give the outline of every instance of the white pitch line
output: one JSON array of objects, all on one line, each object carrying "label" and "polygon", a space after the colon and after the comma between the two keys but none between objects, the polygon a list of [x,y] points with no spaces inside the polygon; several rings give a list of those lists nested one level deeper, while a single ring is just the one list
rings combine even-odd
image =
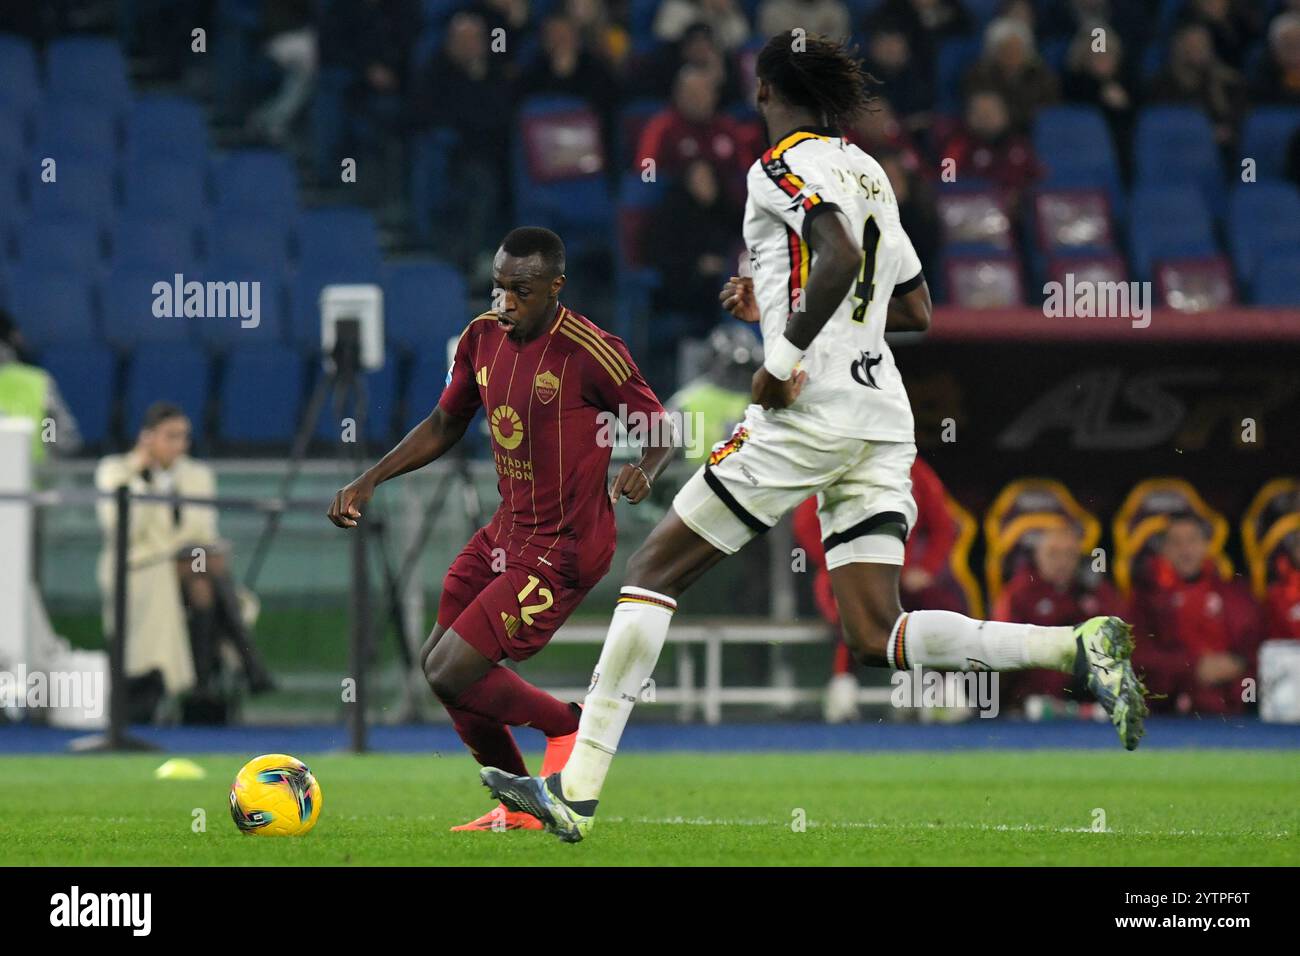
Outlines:
[{"label": "white pitch line", "polygon": [[[1101,833],[1122,836],[1190,837],[1210,837],[1229,838],[1245,836],[1264,836],[1272,838],[1291,838],[1294,834],[1289,831],[1258,833],[1246,831],[1214,831],[1179,829],[1118,829],[1094,830],[1090,827],[1065,827],[1030,824],[995,824],[907,822],[889,823],[877,821],[849,821],[824,823],[810,820],[805,825],[809,828],[886,830],[964,830],[986,832],[1069,833]],[[654,825],[727,826],[790,826],[791,820],[765,819],[719,819],[700,817],[631,818],[611,817],[601,818],[603,822]]]}]

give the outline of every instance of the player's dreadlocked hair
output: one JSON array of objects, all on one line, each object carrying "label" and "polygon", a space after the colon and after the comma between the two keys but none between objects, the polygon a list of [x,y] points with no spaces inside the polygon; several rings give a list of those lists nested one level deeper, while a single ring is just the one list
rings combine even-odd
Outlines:
[{"label": "player's dreadlocked hair", "polygon": [[789,34],[780,34],[771,38],[759,53],[756,69],[759,78],[772,85],[786,101],[824,115],[833,127],[847,126],[862,113],[874,108],[875,98],[870,89],[880,83],[865,70],[855,48],[823,37],[809,36],[797,40]]}]

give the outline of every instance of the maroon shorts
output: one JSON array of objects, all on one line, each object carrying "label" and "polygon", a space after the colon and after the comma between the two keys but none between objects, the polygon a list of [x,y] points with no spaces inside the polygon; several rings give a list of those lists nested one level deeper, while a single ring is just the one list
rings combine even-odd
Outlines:
[{"label": "maroon shorts", "polygon": [[555,631],[581,602],[591,588],[567,587],[559,584],[542,569],[531,569],[518,565],[514,556],[498,553],[495,569],[493,565],[493,547],[481,528],[472,537],[450,567],[444,579],[438,614],[438,625],[452,630],[487,658],[495,662],[505,657],[518,662],[529,658],[547,644]]}]

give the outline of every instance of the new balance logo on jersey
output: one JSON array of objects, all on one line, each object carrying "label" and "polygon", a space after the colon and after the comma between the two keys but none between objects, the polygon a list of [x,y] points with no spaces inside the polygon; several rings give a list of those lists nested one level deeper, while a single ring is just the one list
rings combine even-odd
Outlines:
[{"label": "new balance logo on jersey", "polygon": [[859,358],[851,364],[851,374],[855,381],[864,386],[877,390],[881,387],[874,380],[874,368],[881,363],[883,355],[872,356],[868,351],[862,351]]}]

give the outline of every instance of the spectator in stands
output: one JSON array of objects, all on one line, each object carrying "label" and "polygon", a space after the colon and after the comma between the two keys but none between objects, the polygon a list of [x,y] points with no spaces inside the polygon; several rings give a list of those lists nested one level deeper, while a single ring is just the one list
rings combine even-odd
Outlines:
[{"label": "spectator in stands", "polygon": [[908,167],[919,169],[925,162],[910,132],[898,117],[888,96],[878,95],[875,100],[875,107],[862,113],[847,134],[847,138],[869,154],[879,159],[880,154],[887,152],[899,153]]},{"label": "spectator in stands", "polygon": [[470,11],[477,14],[483,21],[490,41],[500,36],[504,41],[493,47],[493,55],[505,60],[505,72],[512,77],[516,54],[527,35],[533,34],[529,0],[476,0],[469,7]]},{"label": "spectator in stands", "polygon": [[1235,141],[1239,123],[1245,112],[1246,101],[1244,84],[1239,74],[1218,60],[1209,30],[1203,25],[1194,23],[1183,26],[1175,33],[1171,43],[1168,63],[1152,82],[1148,90],[1149,102],[1190,105],[1202,108],[1213,124],[1216,143],[1228,149]]},{"label": "spectator in stands", "polygon": [[719,318],[718,290],[735,269],[741,209],[724,192],[715,166],[705,158],[692,159],[669,189],[667,196],[653,214],[645,248],[649,263],[660,271],[662,279],[653,296],[656,315],[656,336],[669,343],[683,336],[701,337]]},{"label": "spectator in stands", "polygon": [[81,447],[82,441],[77,422],[62,397],[54,378],[43,369],[26,361],[22,335],[13,318],[7,311],[0,309],[0,417],[15,417],[29,420],[33,426],[32,462],[39,463],[44,459],[47,448],[62,456],[74,455]]},{"label": "spectator in stands", "polygon": [[1262,625],[1258,607],[1248,589],[1238,580],[1222,581],[1209,552],[1210,536],[1202,521],[1191,513],[1172,515],[1157,554],[1141,570],[1133,603],[1132,620],[1137,641],[1134,662],[1152,693],[1166,695],[1164,700],[1152,700],[1152,707],[1184,713],[1229,714],[1243,711],[1241,678],[1253,674]]},{"label": "spectator in stands", "polygon": [[[160,697],[190,693],[187,712],[198,718],[213,718],[222,709],[221,658],[223,645],[230,647],[239,658],[250,687],[256,694],[274,687],[249,634],[228,563],[228,545],[218,535],[214,508],[140,501],[132,504],[129,538],[129,570],[125,672],[132,681],[133,714],[148,720]],[[98,491],[110,492],[125,484],[133,493],[188,497],[214,497],[216,480],[210,467],[187,456],[191,424],[181,407],[160,401],[147,408],[136,445],[130,453],[102,458],[94,480]],[[114,545],[117,514],[114,502],[106,499],[97,508],[106,543],[98,567],[106,630],[111,627],[113,618]]]},{"label": "spectator in stands", "polygon": [[682,174],[687,165],[695,159],[703,159],[714,165],[725,193],[736,203],[743,202],[745,177],[748,169],[760,150],[755,131],[732,117],[718,111],[718,88],[716,76],[702,67],[684,66],[676,79],[672,106],[652,116],[643,129],[634,158],[634,167],[640,170],[645,159],[654,159],[657,177],[670,177]]},{"label": "spectator in stands", "polygon": [[882,166],[892,185],[898,206],[901,225],[911,241],[926,274],[937,278],[940,274],[939,261],[940,229],[936,202],[929,180],[922,172],[919,165],[908,161],[906,153],[887,149],[872,154]]},{"label": "spectator in stands", "polygon": [[1277,16],[1269,25],[1267,55],[1258,81],[1251,91],[1256,102],[1286,105],[1300,105],[1300,12],[1288,11]]},{"label": "spectator in stands", "polygon": [[612,70],[620,74],[631,50],[631,38],[627,29],[614,19],[605,0],[566,0],[564,11],[578,27],[583,39],[584,47],[600,59]]},{"label": "spectator in stands", "polygon": [[820,35],[839,40],[847,40],[852,32],[851,15],[846,5],[840,0],[761,0],[757,15],[759,33],[766,37],[802,29],[808,35]]},{"label": "spectator in stands", "polygon": [[[1127,87],[1123,71],[1124,45],[1119,33],[1106,24],[1098,23],[1080,29],[1071,42],[1067,55],[1066,70],[1062,86],[1065,99],[1073,104],[1099,107],[1105,117],[1121,164],[1126,172],[1130,157],[1136,101]],[[1096,49],[1092,32],[1096,27],[1106,31],[1104,49]]]},{"label": "spectator in stands", "polygon": [[687,65],[703,70],[713,76],[718,87],[718,103],[726,106],[753,101],[744,97],[742,84],[735,67],[734,60],[717,42],[711,29],[706,23],[697,23],[689,26],[676,43],[663,45],[651,56],[638,64],[633,76],[629,76],[628,83],[635,95],[660,98],[671,97],[678,77]]},{"label": "spectator in stands", "polygon": [[275,94],[251,113],[246,124],[253,136],[262,136],[275,145],[282,145],[287,139],[291,128],[310,100],[315,85],[319,58],[317,29],[313,17],[314,10],[310,0],[274,0],[264,6],[262,16],[266,38],[262,54],[279,74],[279,84]]},{"label": "spectator in stands", "polygon": [[497,223],[506,198],[513,113],[511,99],[499,59],[491,55],[486,25],[480,16],[465,11],[454,15],[447,25],[443,49],[430,62],[418,84],[413,105],[416,126],[424,129],[445,128],[456,131],[459,140],[448,167],[455,170],[456,188],[451,191],[451,213],[433,225],[439,251],[478,281],[489,274],[498,231]]},{"label": "spectator in stands", "polygon": [[1029,133],[1037,110],[1059,100],[1059,84],[1055,75],[1038,54],[1031,29],[1021,20],[1004,16],[991,22],[985,30],[982,55],[966,75],[965,86],[967,93],[989,90],[999,93],[1009,109],[1012,129],[1018,133]]},{"label": "spectator in stands", "polygon": [[863,31],[868,36],[881,29],[899,30],[905,35],[909,49],[923,74],[933,76],[939,48],[945,40],[969,35],[972,31],[972,21],[960,0],[886,0],[875,13],[869,15]]},{"label": "spectator in stands", "polygon": [[864,62],[872,76],[881,82],[883,93],[908,131],[914,133],[928,128],[934,106],[934,86],[932,74],[917,63],[904,32],[896,27],[886,27],[873,32],[869,38]]},{"label": "spectator in stands", "polygon": [[587,101],[600,118],[607,155],[613,155],[615,111],[618,105],[620,92],[617,79],[607,63],[584,48],[583,38],[575,21],[563,14],[554,14],[544,20],[541,32],[541,52],[529,68],[525,69],[518,80],[516,100],[520,101],[530,96],[551,94],[576,97]]},{"label": "spectator in stands", "polygon": [[[993,620],[1048,626],[1072,626],[1095,615],[1125,615],[1124,601],[1110,583],[1086,572],[1082,551],[1082,535],[1074,524],[1062,518],[1039,534],[1033,546],[1032,561],[1016,570],[999,595],[991,616]],[[1011,706],[1022,706],[1029,696],[1063,698],[1067,693],[1078,698],[1086,692],[1083,686],[1074,686],[1071,675],[1044,671],[1027,671],[1001,675],[1004,698]]]},{"label": "spectator in stands", "polygon": [[1243,69],[1248,51],[1260,32],[1262,7],[1253,0],[1188,0],[1179,16],[1179,23],[1191,23],[1203,25],[1210,32],[1217,57],[1226,64],[1237,70]]},{"label": "spectator in stands", "polygon": [[[949,566],[958,531],[956,523],[948,511],[945,488],[934,470],[918,455],[911,470],[912,489],[918,511],[917,521],[908,538],[900,580],[900,598],[904,610],[923,608],[969,613],[966,598],[949,573]],[[851,655],[840,636],[840,618],[827,569],[820,525],[817,515],[817,498],[813,497],[803,502],[791,516],[795,543],[804,550],[808,569],[814,572],[813,593],[818,610],[836,634],[836,650],[824,708],[826,722],[837,723],[855,719],[857,686]]]},{"label": "spectator in stands", "polygon": [[1289,638],[1300,639],[1300,532],[1293,532],[1285,538],[1285,547],[1275,556],[1272,579],[1269,585],[1266,598],[1267,623],[1265,637],[1272,639]]},{"label": "spectator in stands", "polygon": [[957,182],[968,182],[972,179],[986,180],[999,190],[1009,211],[1013,214],[1019,205],[1022,194],[1041,176],[1041,170],[1030,139],[1014,127],[1006,100],[994,89],[977,89],[968,97],[963,126],[944,144],[941,158],[954,160]]},{"label": "spectator in stands", "polygon": [[655,37],[666,42],[675,42],[681,39],[690,27],[701,23],[709,27],[716,42],[724,51],[732,51],[742,46],[749,39],[750,29],[746,17],[737,0],[662,0],[651,27]]}]

